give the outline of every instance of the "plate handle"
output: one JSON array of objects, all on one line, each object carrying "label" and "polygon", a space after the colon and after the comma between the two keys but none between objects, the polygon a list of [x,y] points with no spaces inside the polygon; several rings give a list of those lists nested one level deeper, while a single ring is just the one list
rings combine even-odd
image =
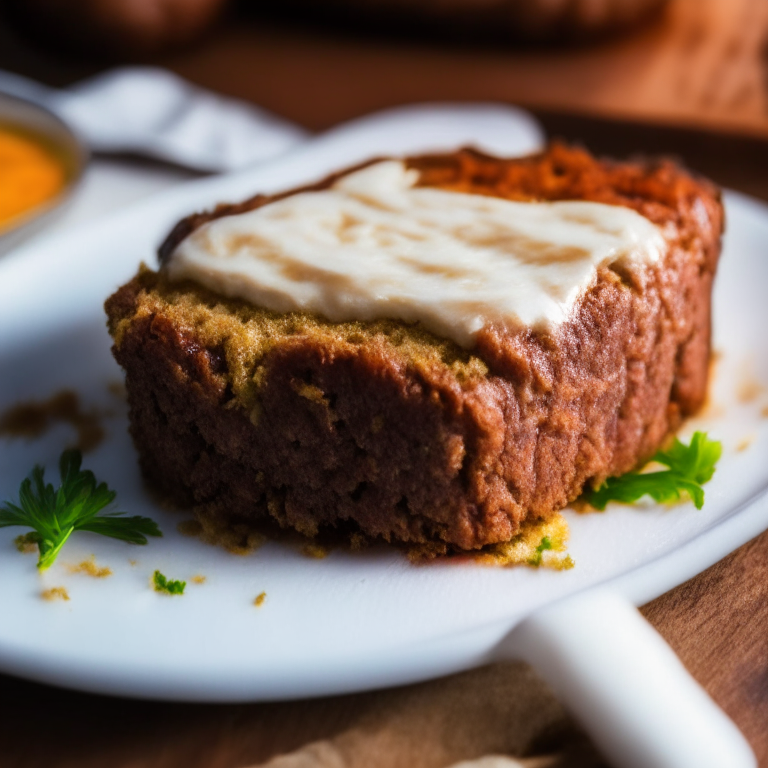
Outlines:
[{"label": "plate handle", "polygon": [[503,657],[524,659],[534,667],[576,719],[580,721],[604,756],[617,768],[754,768],[757,760],[743,735],[691,676],[664,640],[629,602],[617,594],[603,589],[587,591],[537,611],[512,631],[499,648]]}]

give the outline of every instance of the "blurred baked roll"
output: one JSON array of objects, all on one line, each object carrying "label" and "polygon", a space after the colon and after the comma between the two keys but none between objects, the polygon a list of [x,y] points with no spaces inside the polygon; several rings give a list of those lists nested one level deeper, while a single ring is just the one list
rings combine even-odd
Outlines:
[{"label": "blurred baked roll", "polygon": [[48,46],[80,52],[94,52],[114,57],[147,55],[188,43],[209,28],[229,0],[5,0],[3,9],[10,18],[31,37],[42,38]]},{"label": "blurred baked roll", "polygon": [[367,18],[378,17],[393,20],[418,22],[421,27],[441,27],[465,34],[480,34],[534,41],[569,40],[588,39],[628,29],[641,22],[665,5],[667,0],[301,0],[301,4],[319,15],[327,8],[343,9]]}]

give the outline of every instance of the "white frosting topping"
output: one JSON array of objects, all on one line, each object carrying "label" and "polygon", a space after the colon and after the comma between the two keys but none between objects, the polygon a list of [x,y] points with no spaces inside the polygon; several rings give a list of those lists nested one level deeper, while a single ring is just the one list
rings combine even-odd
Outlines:
[{"label": "white frosting topping", "polygon": [[171,279],[192,279],[226,296],[237,297],[278,312],[307,311],[334,321],[388,318],[422,323],[426,329],[470,347],[475,334],[489,323],[520,322],[528,326],[555,326],[566,319],[578,297],[594,283],[599,266],[621,263],[624,269],[658,261],[666,250],[666,242],[657,226],[630,208],[591,202],[514,202],[493,197],[415,186],[419,173],[394,160],[379,162],[341,178],[330,189],[298,193],[249,212],[218,218],[202,225],[177,246],[166,266]]}]

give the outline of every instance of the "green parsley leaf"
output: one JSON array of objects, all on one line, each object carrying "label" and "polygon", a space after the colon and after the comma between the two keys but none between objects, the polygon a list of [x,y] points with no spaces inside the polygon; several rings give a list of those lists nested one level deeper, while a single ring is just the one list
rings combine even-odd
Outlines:
[{"label": "green parsley leaf", "polygon": [[113,504],[116,494],[103,483],[98,484],[92,471],[81,469],[82,456],[78,450],[67,450],[61,456],[59,464],[62,485],[56,490],[44,481],[44,468],[37,465],[22,483],[19,492],[19,503],[6,502],[0,506],[0,527],[21,526],[34,529],[25,538],[27,542],[36,542],[40,554],[37,566],[41,571],[50,567],[70,535],[77,530],[89,531],[135,544],[147,544],[147,536],[162,536],[154,520],[139,516],[125,517],[123,512],[111,511],[101,512]]},{"label": "green parsley leaf", "polygon": [[659,451],[652,460],[664,465],[693,481],[699,484],[704,484],[712,478],[716,465],[722,455],[722,444],[718,441],[712,441],[708,440],[707,434],[696,431],[687,447],[677,437],[669,451]]},{"label": "green parsley leaf", "polygon": [[155,570],[153,577],[153,582],[155,591],[162,592],[172,595],[183,594],[186,585],[186,581],[172,580],[168,580],[159,570]]},{"label": "green parsley leaf", "polygon": [[690,497],[697,509],[701,509],[704,503],[704,491],[701,486],[712,478],[717,463],[722,454],[722,444],[718,441],[710,441],[706,433],[695,432],[688,446],[676,438],[670,450],[657,452],[651,461],[665,465],[669,469],[656,472],[644,473],[631,472],[621,476],[608,478],[602,486],[585,494],[586,500],[597,509],[604,510],[609,501],[632,503],[647,495],[660,503],[670,503],[678,501],[684,492]]},{"label": "green parsley leaf", "polygon": [[528,561],[528,564],[537,567],[541,565],[544,551],[553,549],[553,544],[548,536],[544,536],[539,544],[536,548],[535,553]]}]

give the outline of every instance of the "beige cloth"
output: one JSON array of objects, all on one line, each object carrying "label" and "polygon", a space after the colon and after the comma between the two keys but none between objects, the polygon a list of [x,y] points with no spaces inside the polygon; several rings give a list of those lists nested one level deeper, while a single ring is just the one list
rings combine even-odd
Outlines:
[{"label": "beige cloth", "polygon": [[[354,707],[343,706],[340,727],[336,735],[307,745],[293,753],[273,758],[261,768],[458,768],[607,768],[585,736],[544,684],[526,664],[504,663],[426,683],[366,694],[356,698]],[[327,699],[328,708],[338,706],[343,699]]]}]

